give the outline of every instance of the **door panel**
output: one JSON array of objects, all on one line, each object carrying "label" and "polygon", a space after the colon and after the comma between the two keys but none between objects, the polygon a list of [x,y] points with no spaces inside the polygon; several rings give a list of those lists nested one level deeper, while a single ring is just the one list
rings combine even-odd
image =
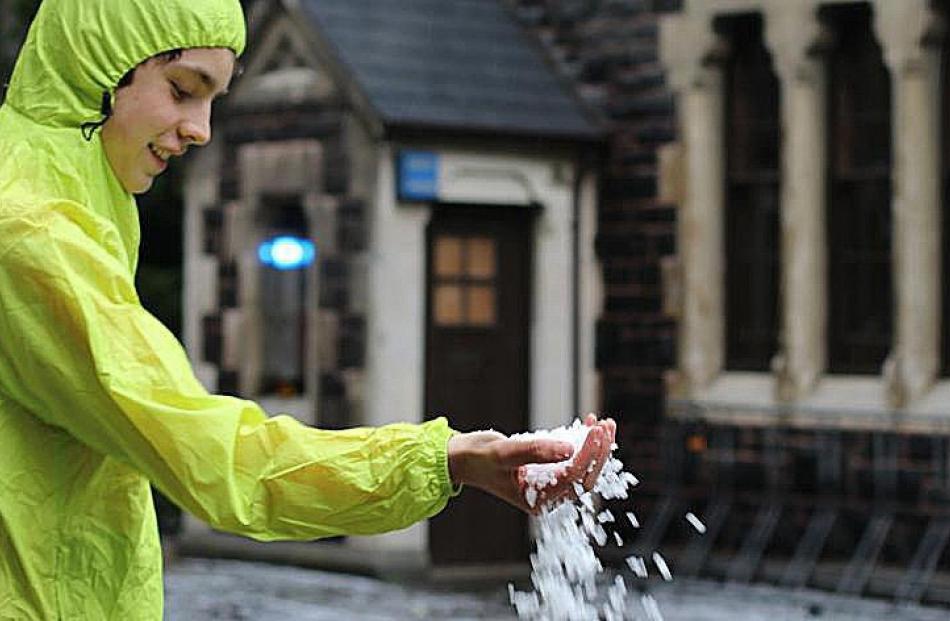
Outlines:
[{"label": "door panel", "polygon": [[[529,420],[529,329],[531,274],[531,212],[524,208],[446,206],[435,208],[428,233],[427,341],[426,346],[426,412],[429,417],[445,415],[460,432],[493,428],[507,434],[526,430]],[[518,511],[476,489],[467,489],[430,523],[430,546],[435,564],[482,563],[524,561],[528,556],[527,519]]]}]

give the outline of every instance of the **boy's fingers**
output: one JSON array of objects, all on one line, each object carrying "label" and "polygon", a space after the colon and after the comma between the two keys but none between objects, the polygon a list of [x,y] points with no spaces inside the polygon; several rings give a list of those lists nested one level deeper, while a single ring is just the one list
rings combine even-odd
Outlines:
[{"label": "boy's fingers", "polygon": [[507,441],[500,446],[498,456],[501,463],[508,467],[514,467],[534,463],[549,463],[563,461],[569,458],[573,453],[573,447],[568,443],[559,441],[535,439],[527,442],[516,440]]},{"label": "boy's fingers", "polygon": [[586,484],[586,478],[585,474],[589,468],[592,462],[598,459],[605,445],[609,449],[603,428],[599,426],[596,426],[590,430],[584,443],[574,460],[569,473],[571,480],[578,481],[583,480]]},{"label": "boy's fingers", "polygon": [[[529,510],[536,515],[543,506],[560,501],[566,497],[576,499],[577,495],[574,483],[581,483],[585,490],[593,489],[604,465],[609,458],[616,433],[616,423],[611,419],[597,420],[594,415],[588,415],[583,423],[591,427],[583,446],[578,450],[571,466],[560,471],[556,476],[557,482],[538,490],[537,503]],[[561,444],[570,451],[570,445],[565,443],[537,440],[527,444],[519,453],[519,458],[527,460],[521,463],[542,463],[541,458],[545,451],[551,447],[541,445]],[[519,484],[524,485],[523,470],[519,470]],[[562,457],[551,461],[560,461],[568,457]]]},{"label": "boy's fingers", "polygon": [[590,431],[584,448],[588,450],[583,461],[579,459],[575,462],[580,467],[575,476],[581,482],[585,489],[591,489],[595,485],[601,471],[609,456],[613,442],[613,436],[610,426],[604,421],[600,421],[595,428]]},{"label": "boy's fingers", "polygon": [[584,479],[584,487],[590,489],[595,485],[600,473],[608,458],[610,453],[611,440],[606,438],[601,447],[601,449],[594,460],[591,467],[585,472]]}]

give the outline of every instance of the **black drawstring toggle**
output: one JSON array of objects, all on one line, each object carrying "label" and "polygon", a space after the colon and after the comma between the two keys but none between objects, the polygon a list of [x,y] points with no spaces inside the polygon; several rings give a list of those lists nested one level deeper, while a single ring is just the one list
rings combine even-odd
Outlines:
[{"label": "black drawstring toggle", "polygon": [[111,101],[111,94],[107,91],[103,91],[100,109],[102,116],[101,120],[92,122],[83,123],[80,127],[82,134],[86,141],[91,141],[95,131],[103,126],[111,116],[113,111]]}]

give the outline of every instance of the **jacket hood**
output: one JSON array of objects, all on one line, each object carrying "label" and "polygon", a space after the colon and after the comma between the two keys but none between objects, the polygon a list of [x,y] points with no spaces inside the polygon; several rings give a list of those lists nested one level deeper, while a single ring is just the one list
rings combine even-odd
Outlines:
[{"label": "jacket hood", "polygon": [[34,216],[47,209],[66,209],[75,214],[91,238],[107,249],[135,272],[140,234],[135,198],[122,187],[105,155],[99,131],[83,137],[82,124],[102,121],[103,92],[112,96],[123,75],[150,57],[165,51],[201,47],[226,47],[240,55],[245,45],[245,24],[239,0],[43,0],[17,61],[6,100],[0,110],[0,215],[30,212]]},{"label": "jacket hood", "polygon": [[23,115],[40,124],[55,127],[79,127],[82,123],[100,120],[103,91],[112,94],[123,75],[151,56],[174,49],[200,47],[226,47],[239,55],[244,49],[246,35],[243,13],[238,0],[43,0],[17,61],[11,81],[6,102]]}]

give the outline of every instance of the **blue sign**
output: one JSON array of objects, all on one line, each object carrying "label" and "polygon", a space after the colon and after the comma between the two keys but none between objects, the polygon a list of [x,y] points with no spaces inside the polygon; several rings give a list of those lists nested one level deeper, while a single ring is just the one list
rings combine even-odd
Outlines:
[{"label": "blue sign", "polygon": [[399,152],[398,163],[397,195],[400,200],[413,201],[430,201],[438,199],[438,190],[439,156],[432,152],[404,150]]},{"label": "blue sign", "polygon": [[315,245],[308,239],[290,236],[278,236],[264,242],[258,247],[258,257],[263,264],[279,270],[291,270],[304,268],[313,263],[316,255]]}]

